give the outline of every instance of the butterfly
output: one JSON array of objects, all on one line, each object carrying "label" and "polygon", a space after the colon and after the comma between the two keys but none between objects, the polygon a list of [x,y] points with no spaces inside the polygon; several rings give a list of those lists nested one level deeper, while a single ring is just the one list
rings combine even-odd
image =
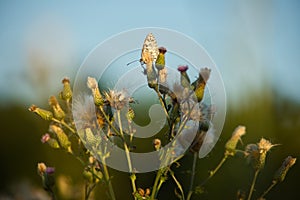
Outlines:
[{"label": "butterfly", "polygon": [[151,33],[149,33],[144,40],[143,47],[142,45],[141,57],[139,60],[135,60],[127,64],[127,66],[134,62],[139,61],[142,65],[145,64],[147,65],[151,64],[156,61],[157,58],[159,53],[159,49],[157,43],[157,42],[153,34]]},{"label": "butterfly", "polygon": [[155,62],[157,58],[159,53],[159,49],[155,38],[153,34],[151,33],[149,33],[146,37],[144,41],[142,49],[140,62],[145,62],[143,63],[148,64],[150,62]]}]

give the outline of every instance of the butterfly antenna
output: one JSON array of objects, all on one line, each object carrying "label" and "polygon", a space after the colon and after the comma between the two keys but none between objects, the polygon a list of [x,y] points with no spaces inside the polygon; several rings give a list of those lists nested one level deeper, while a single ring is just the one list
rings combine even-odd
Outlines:
[{"label": "butterfly antenna", "polygon": [[135,62],[140,61],[140,59],[139,59],[132,61],[128,63],[127,62],[127,66]]}]

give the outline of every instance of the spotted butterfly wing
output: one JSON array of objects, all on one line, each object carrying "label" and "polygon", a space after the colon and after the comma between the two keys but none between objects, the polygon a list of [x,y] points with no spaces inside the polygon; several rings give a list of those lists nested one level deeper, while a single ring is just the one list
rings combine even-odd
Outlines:
[{"label": "spotted butterfly wing", "polygon": [[141,56],[141,61],[147,64],[150,63],[155,62],[159,53],[159,51],[157,43],[155,38],[153,34],[151,33],[149,33],[146,37],[143,44]]}]

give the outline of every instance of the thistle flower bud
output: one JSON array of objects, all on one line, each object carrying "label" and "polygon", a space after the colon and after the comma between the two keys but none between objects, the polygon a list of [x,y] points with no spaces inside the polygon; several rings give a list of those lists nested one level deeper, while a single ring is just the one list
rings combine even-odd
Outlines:
[{"label": "thistle flower bud", "polygon": [[111,107],[117,110],[121,110],[125,105],[132,102],[132,98],[128,97],[125,91],[124,90],[120,91],[110,90],[109,91],[104,93],[106,99],[109,103]]},{"label": "thistle flower bud", "polygon": [[130,107],[126,115],[126,116],[130,123],[131,121],[132,123],[134,116],[135,118],[135,113],[133,109],[131,108]]},{"label": "thistle flower bud", "polygon": [[159,139],[154,139],[153,141],[153,145],[156,151],[157,150],[158,151],[161,147],[161,140]]},{"label": "thistle flower bud", "polygon": [[70,84],[70,80],[68,78],[64,78],[62,81],[63,85],[63,89],[60,93],[60,98],[68,102],[71,100],[72,96],[72,90]]},{"label": "thistle flower bud", "polygon": [[263,138],[262,138],[259,143],[255,144],[250,144],[246,146],[245,154],[248,159],[248,160],[252,165],[252,167],[256,170],[261,170],[264,166],[267,153],[273,146],[277,146],[277,144],[273,144],[269,141]]},{"label": "thistle flower bud", "polygon": [[55,168],[51,167],[47,167],[44,163],[38,163],[37,169],[38,173],[41,177],[42,178],[43,186],[46,191],[51,191],[53,186],[54,186],[55,182],[53,175],[55,171]]},{"label": "thistle flower bud", "polygon": [[89,77],[88,78],[87,83],[88,89],[89,87],[92,91],[95,105],[98,106],[102,106],[104,102],[103,99],[103,98],[99,90],[98,85],[98,84],[95,78]]},{"label": "thistle flower bud", "polygon": [[143,198],[145,194],[145,192],[142,188],[138,188],[138,192]]},{"label": "thistle flower bud", "polygon": [[151,192],[149,188],[146,188],[145,192],[145,196],[149,196]]},{"label": "thistle flower bud", "polygon": [[65,118],[65,113],[60,106],[55,96],[51,96],[49,99],[49,105],[52,106],[53,110],[54,116],[56,119],[61,120]]},{"label": "thistle flower bud", "polygon": [[159,53],[156,60],[155,65],[156,69],[159,71],[165,68],[165,57],[164,55],[167,51],[167,49],[163,47],[159,47]]},{"label": "thistle flower bud", "polygon": [[48,121],[52,120],[53,116],[52,112],[36,107],[38,106],[32,105],[28,110],[32,112],[37,114],[38,115],[43,119],[46,120],[50,120]]},{"label": "thistle flower bud", "polygon": [[94,134],[90,128],[86,128],[85,131],[86,143],[90,145],[92,147],[96,147],[99,142],[95,136],[94,135]]},{"label": "thistle flower bud", "polygon": [[182,66],[178,66],[177,70],[179,71],[181,75],[180,78],[181,86],[185,88],[189,88],[191,87],[190,84],[190,79],[187,73],[188,67],[187,65],[180,65]]},{"label": "thistle flower bud", "polygon": [[56,149],[60,148],[59,144],[57,140],[53,138],[50,138],[47,142],[48,145],[52,148]]},{"label": "thistle flower bud", "polygon": [[284,161],[281,166],[275,174],[273,180],[273,181],[278,182],[282,182],[285,178],[287,173],[291,167],[295,164],[296,160],[296,158],[292,158],[291,156],[288,156]]},{"label": "thistle flower bud", "polygon": [[46,171],[47,165],[46,167],[45,163],[38,163],[37,168],[38,173],[41,177]]},{"label": "thistle flower bud", "polygon": [[243,136],[245,134],[246,128],[245,126],[238,126],[234,131],[232,134],[231,138],[229,139],[225,145],[226,153],[226,154],[234,156],[233,155],[235,154],[236,150],[236,148],[238,141],[241,141],[241,136]]},{"label": "thistle flower bud", "polygon": [[42,143],[46,143],[51,147],[55,149],[56,149],[60,148],[59,144],[56,139],[50,137],[50,136],[47,132],[46,134],[42,136],[41,141]]},{"label": "thistle flower bud", "polygon": [[199,77],[191,84],[197,98],[198,103],[199,102],[202,101],[204,95],[206,83],[210,77],[211,69],[205,68],[203,68],[200,70]]},{"label": "thistle flower bud", "polygon": [[71,142],[70,142],[68,137],[63,130],[59,127],[55,125],[51,125],[50,128],[56,135],[56,136],[58,140],[59,145],[63,148],[69,151],[71,146]]},{"label": "thistle flower bud", "polygon": [[259,160],[260,158],[259,149],[257,145],[258,144],[248,144],[245,149],[245,155],[247,158],[248,163],[250,163],[253,167],[255,169],[260,169],[261,165],[260,167]]}]

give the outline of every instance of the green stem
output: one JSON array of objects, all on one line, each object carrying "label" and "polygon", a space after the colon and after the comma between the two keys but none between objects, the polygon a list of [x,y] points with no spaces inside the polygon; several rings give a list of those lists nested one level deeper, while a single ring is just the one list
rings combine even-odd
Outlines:
[{"label": "green stem", "polygon": [[193,187],[195,175],[196,165],[197,159],[198,157],[198,153],[196,152],[194,152],[193,164],[192,169],[191,179],[190,184],[189,191],[187,196],[187,200],[190,200],[191,197],[193,192]]},{"label": "green stem", "polygon": [[51,189],[50,188],[49,193],[51,197],[51,200],[56,200],[56,196],[53,190]]},{"label": "green stem", "polygon": [[250,200],[252,196],[254,189],[254,188],[256,181],[259,171],[260,170],[256,170],[254,176],[254,178],[253,178],[249,193],[247,200]]},{"label": "green stem", "polygon": [[96,186],[96,184],[93,184],[93,185],[89,187],[89,184],[86,184],[85,191],[85,200],[88,200],[93,190]]},{"label": "green stem", "polygon": [[169,168],[169,173],[170,171],[171,176],[175,182],[181,193],[182,199],[183,200],[185,200],[184,192],[182,187],[178,180],[177,180],[173,171]]},{"label": "green stem", "polygon": [[158,88],[153,89],[155,90],[159,98],[159,100],[162,106],[164,111],[167,118],[168,123],[170,126],[171,121],[170,123],[170,118],[168,113],[166,107],[165,103],[159,92]]},{"label": "green stem", "polygon": [[103,109],[102,105],[101,107],[100,105],[99,108],[101,112],[105,118],[105,119],[109,125],[115,132],[116,134],[120,135],[119,131],[114,127],[116,126],[113,126],[111,120],[110,122],[109,118]]},{"label": "green stem", "polygon": [[221,167],[225,162],[227,160],[228,156],[226,153],[223,158],[217,166],[213,171],[210,171],[210,175],[199,185],[202,186],[211,178],[212,178]]},{"label": "green stem", "polygon": [[68,124],[63,121],[58,120],[54,118],[52,118],[52,121],[56,122],[63,125],[64,126],[68,129],[74,134],[76,133],[76,131],[68,125]]},{"label": "green stem", "polygon": [[278,182],[277,181],[273,181],[272,183],[265,192],[261,195],[259,199],[264,199],[262,198],[268,194],[266,193],[270,193],[269,192]]},{"label": "green stem", "polygon": [[112,185],[109,175],[108,170],[106,164],[105,157],[102,161],[103,167],[103,171],[105,179],[108,184],[108,188],[110,196],[112,200],[116,200]]},{"label": "green stem", "polygon": [[162,173],[162,169],[159,169],[156,175],[155,181],[153,187],[151,195],[151,198],[149,199],[153,200],[155,199],[158,191],[157,189],[158,189],[159,180],[160,180]]},{"label": "green stem", "polygon": [[165,180],[160,179],[159,183],[157,187],[157,193],[159,191],[161,187]]},{"label": "green stem", "polygon": [[[124,148],[128,164],[129,171],[131,174],[130,179],[131,177],[131,181],[133,192],[134,194],[136,191],[135,178],[133,177],[135,177],[133,172],[131,160],[130,156],[130,152],[127,144],[125,140],[124,134],[123,132],[121,119],[120,112],[120,110],[117,110],[117,115],[118,121],[120,132],[120,134],[124,142],[123,145],[124,143]],[[136,200],[136,197],[135,198]]]}]

